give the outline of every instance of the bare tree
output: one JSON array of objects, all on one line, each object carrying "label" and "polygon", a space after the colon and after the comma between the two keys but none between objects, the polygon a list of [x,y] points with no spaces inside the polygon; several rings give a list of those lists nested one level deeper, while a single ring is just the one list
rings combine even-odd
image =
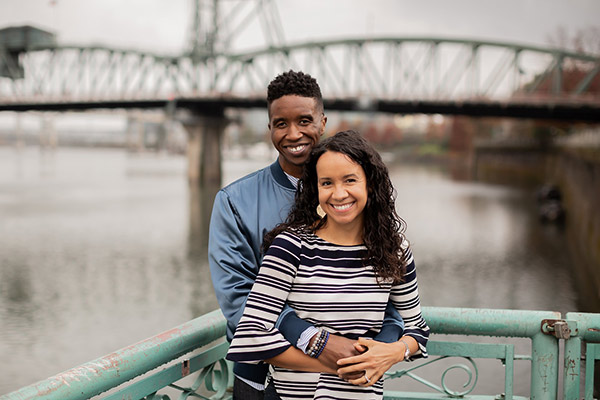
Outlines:
[{"label": "bare tree", "polygon": [[581,53],[600,55],[600,26],[589,26],[581,28],[572,33],[568,32],[564,26],[559,26],[547,36],[547,42],[553,47],[560,49],[573,51]]}]

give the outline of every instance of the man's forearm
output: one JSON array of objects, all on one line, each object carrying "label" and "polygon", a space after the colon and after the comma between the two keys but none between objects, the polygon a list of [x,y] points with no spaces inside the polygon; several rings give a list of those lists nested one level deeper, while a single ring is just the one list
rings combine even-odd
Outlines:
[{"label": "man's forearm", "polygon": [[299,371],[314,372],[322,372],[336,374],[337,366],[333,367],[325,365],[318,359],[310,357],[295,347],[289,347],[286,351],[272,358],[265,360],[268,363],[280,367]]}]

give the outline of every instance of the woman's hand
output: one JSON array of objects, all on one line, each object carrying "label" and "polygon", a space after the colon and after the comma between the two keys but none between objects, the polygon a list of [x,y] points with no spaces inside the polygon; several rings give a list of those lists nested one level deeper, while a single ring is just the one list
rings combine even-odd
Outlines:
[{"label": "woman's hand", "polygon": [[337,369],[337,374],[343,378],[349,374],[363,371],[364,373],[359,378],[351,379],[345,379],[350,383],[362,386],[370,386],[377,382],[390,367],[404,359],[405,346],[404,342],[385,343],[366,338],[360,338],[354,343],[355,347],[359,352],[364,351],[362,354],[337,360],[337,364],[342,368]]}]

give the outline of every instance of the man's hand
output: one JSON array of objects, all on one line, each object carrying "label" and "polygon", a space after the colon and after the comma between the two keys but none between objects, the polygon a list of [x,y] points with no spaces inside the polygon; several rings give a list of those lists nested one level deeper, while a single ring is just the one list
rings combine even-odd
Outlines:
[{"label": "man's hand", "polygon": [[[329,368],[336,370],[339,368],[337,361],[343,358],[359,355],[360,353],[355,346],[356,341],[338,335],[330,334],[329,338],[325,347],[318,359],[321,363]],[[348,379],[357,379],[363,375],[362,371],[357,372],[352,372],[348,374],[344,374],[341,378]]]}]

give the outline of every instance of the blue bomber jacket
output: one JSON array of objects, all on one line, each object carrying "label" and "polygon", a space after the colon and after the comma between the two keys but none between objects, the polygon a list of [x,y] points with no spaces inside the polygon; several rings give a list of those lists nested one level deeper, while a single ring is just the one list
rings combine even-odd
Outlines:
[{"label": "blue bomber jacket", "polygon": [[[227,338],[230,342],[243,313],[246,300],[256,278],[262,260],[261,247],[264,235],[285,220],[293,203],[296,190],[276,160],[273,164],[246,176],[220,190],[215,197],[210,224],[208,250],[209,263],[213,285],[219,305],[227,321]],[[286,306],[279,318],[276,327],[292,345],[296,345],[299,337],[311,324],[300,319],[290,307]],[[397,341],[402,335],[404,324],[399,314],[389,302],[383,327],[376,339],[385,342]],[[269,367],[264,364],[257,365],[236,363],[234,367],[235,374],[251,381],[263,384]]]}]

